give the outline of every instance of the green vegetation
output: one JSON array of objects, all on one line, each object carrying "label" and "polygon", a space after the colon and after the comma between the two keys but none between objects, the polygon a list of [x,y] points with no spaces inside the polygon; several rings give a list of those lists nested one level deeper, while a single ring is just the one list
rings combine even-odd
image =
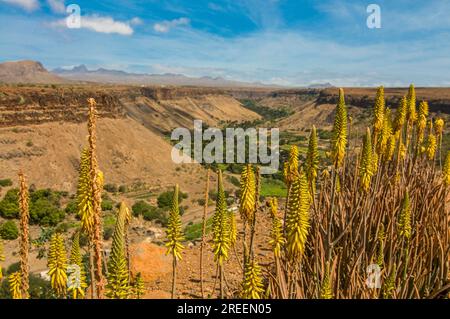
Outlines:
[{"label": "green vegetation", "polygon": [[152,221],[158,221],[164,225],[168,224],[167,223],[167,217],[164,210],[160,208],[153,206],[142,200],[140,200],[135,203],[132,207],[132,212],[134,216],[139,217],[137,216],[142,216],[145,220]]},{"label": "green vegetation", "polygon": [[108,240],[113,236],[116,220],[116,218],[114,214],[107,214],[103,219],[103,236],[104,240]]},{"label": "green vegetation", "polygon": [[[67,196],[66,192],[53,191],[49,189],[33,190],[30,186],[30,220],[31,224],[37,224],[45,226],[55,226],[65,218],[65,212],[61,208],[61,203],[60,205],[61,198]],[[15,188],[8,191],[0,202],[0,215],[4,218],[10,219],[14,218],[18,218],[19,213],[18,200],[18,189]]]},{"label": "green vegetation", "polygon": [[289,108],[285,107],[281,107],[273,108],[261,105],[256,102],[256,101],[248,99],[242,99],[240,101],[244,107],[260,115],[266,120],[273,120],[281,118],[286,117],[292,114],[293,112],[287,109]]},{"label": "green vegetation", "polygon": [[19,209],[18,204],[18,189],[14,188],[16,189],[12,189],[8,190],[4,197],[0,202],[0,214],[2,217],[7,219],[18,218]]},{"label": "green vegetation", "polygon": [[328,140],[332,138],[333,134],[332,131],[325,130],[321,129],[317,129],[317,133],[319,138],[324,140]]},{"label": "green vegetation", "polygon": [[306,137],[302,135],[298,135],[297,133],[289,132],[280,132],[280,145],[282,146],[288,144],[298,144],[301,142],[306,142],[307,140],[307,138]]},{"label": "green vegetation", "polygon": [[11,179],[0,179],[0,185],[1,187],[5,187],[12,186],[13,184]]},{"label": "green vegetation", "polygon": [[18,238],[19,232],[19,231],[15,222],[11,220],[9,220],[5,222],[0,226],[0,237],[5,240],[14,240]]},{"label": "green vegetation", "polygon": [[77,203],[76,199],[71,199],[67,204],[64,210],[67,214],[76,214],[78,209],[77,207]]},{"label": "green vegetation", "polygon": [[273,196],[278,197],[282,197],[286,196],[286,192],[287,190],[285,184],[281,181],[276,179],[270,178],[263,178],[261,186],[261,191],[260,195],[264,197],[269,197]]},{"label": "green vegetation", "polygon": [[229,176],[228,179],[233,185],[238,187],[240,186],[240,182],[238,178],[234,176]]},{"label": "green vegetation", "polygon": [[64,193],[59,192],[48,189],[42,189],[30,193],[30,222],[33,224],[37,224],[45,226],[56,226],[59,222],[63,220],[65,216],[65,212],[61,208],[60,200]]},{"label": "green vegetation", "polygon": [[[172,190],[161,193],[158,197],[157,200],[158,207],[162,209],[167,210],[171,207],[173,195],[173,191]],[[186,193],[179,192],[178,201],[181,204],[182,200],[188,198],[188,194]]]},{"label": "green vegetation", "polygon": [[103,188],[108,192],[112,193],[116,193],[117,192],[119,188],[118,189],[117,185],[113,184],[105,184]]},{"label": "green vegetation", "polygon": [[[197,223],[191,223],[186,226],[184,230],[185,238],[188,242],[189,241],[195,240],[201,238],[202,234],[202,228],[203,224],[204,223],[201,222]],[[208,218],[210,219],[207,219],[206,227],[206,231],[207,235],[211,230],[212,224],[212,218]]]},{"label": "green vegetation", "polygon": [[113,210],[113,208],[116,204],[116,202],[115,202],[105,193],[104,195],[103,193],[101,205],[102,211],[109,211]]}]

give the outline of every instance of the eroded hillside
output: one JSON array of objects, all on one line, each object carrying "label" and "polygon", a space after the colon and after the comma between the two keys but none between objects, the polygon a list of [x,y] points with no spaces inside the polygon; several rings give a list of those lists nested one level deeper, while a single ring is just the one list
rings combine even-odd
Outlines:
[{"label": "eroded hillside", "polygon": [[3,178],[10,178],[15,181],[18,170],[22,168],[36,186],[74,191],[77,183],[77,174],[80,152],[86,144],[87,97],[96,98],[99,113],[98,134],[99,162],[108,182],[119,184],[144,183],[154,188],[163,189],[178,183],[195,193],[201,184],[200,179],[203,175],[201,166],[196,164],[175,165],[171,159],[171,146],[161,133],[166,133],[175,127],[181,126],[192,128],[194,119],[202,119],[210,126],[222,121],[237,121],[260,118],[257,114],[246,109],[233,97],[220,91],[203,89],[183,89],[145,90],[140,87],[105,86],[5,86],[0,88],[0,169]]}]

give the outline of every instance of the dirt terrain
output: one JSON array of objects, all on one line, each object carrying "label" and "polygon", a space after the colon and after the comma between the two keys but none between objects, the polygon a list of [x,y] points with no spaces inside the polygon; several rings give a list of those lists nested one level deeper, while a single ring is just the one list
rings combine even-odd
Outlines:
[{"label": "dirt terrain", "polygon": [[[172,259],[165,255],[165,248],[151,242],[143,241],[132,246],[132,253],[131,266],[133,272],[141,272],[145,282],[146,289],[145,298],[170,298]],[[183,253],[183,259],[178,263],[177,298],[201,298],[200,275],[200,241],[187,243]],[[239,232],[235,249],[231,249],[229,260],[223,264],[226,269],[225,286],[226,296],[239,296],[236,289],[241,284],[243,274],[241,266],[242,260],[242,239],[243,233]],[[256,259],[261,266],[266,265],[271,260],[272,252],[268,243],[269,239],[270,219],[268,212],[260,211],[257,218],[255,242]],[[216,264],[213,257],[211,235],[209,233],[204,251],[204,278],[205,298],[217,298],[219,291],[219,284],[216,280]],[[243,230],[241,221],[237,213],[236,217],[238,230]]]},{"label": "dirt terrain", "polygon": [[[290,109],[290,115],[270,122],[270,126],[305,135],[312,124],[327,130],[331,129],[338,89],[316,89],[271,91],[263,89],[233,89],[170,87],[164,88],[115,85],[2,85],[0,91],[0,178],[10,178],[17,187],[17,171],[23,169],[30,183],[39,187],[48,187],[73,193],[76,188],[80,152],[86,145],[87,97],[94,97],[98,103],[99,118],[97,127],[99,164],[107,183],[130,185],[140,183],[144,185],[142,192],[136,192],[136,198],[142,198],[154,205],[155,195],[179,183],[182,191],[190,195],[183,205],[189,206],[182,218],[183,226],[200,221],[203,211],[197,200],[203,198],[206,171],[198,164],[175,165],[171,159],[171,145],[167,134],[176,127],[192,128],[193,119],[201,119],[209,126],[218,126],[227,121],[249,121],[261,119],[260,115],[244,107],[238,99],[251,99],[266,107]],[[130,227],[132,266],[133,272],[141,272],[145,281],[147,298],[170,298],[171,259],[165,253],[163,228],[140,218],[134,218]],[[185,243],[186,248],[178,269],[178,296],[187,298],[200,297],[199,270],[200,244],[196,240]],[[350,114],[361,128],[369,119],[369,108],[374,104],[375,89],[346,89],[346,98]],[[418,100],[428,99],[433,116],[438,114],[447,120],[450,113],[450,89],[427,89],[417,88]],[[271,254],[268,244],[269,219],[266,213],[261,212],[257,224],[256,252],[259,262],[263,265]],[[218,285],[213,290],[215,279],[215,265],[209,239],[205,252],[205,278],[206,296],[216,296]],[[242,276],[241,266],[233,251],[226,265],[228,286],[237,288]],[[5,242],[6,266],[18,260],[16,240]],[[387,105],[396,107],[399,97],[407,93],[407,88],[397,89],[386,89]],[[32,250],[32,272],[41,272],[46,269],[46,259],[36,259],[37,251]],[[117,201],[125,200],[130,207],[135,200],[124,193],[113,198]],[[40,231],[39,227],[31,226],[31,238],[36,238]],[[217,180],[212,175],[209,188],[215,190]],[[236,255],[241,256],[242,243],[237,242]],[[214,204],[208,207],[208,217],[214,213]],[[231,183],[225,178],[227,191],[232,189]],[[105,249],[109,249],[111,241],[105,241]],[[231,289],[226,292],[230,295],[237,293]],[[238,230],[242,228],[238,217]],[[3,197],[5,187],[0,193]]]},{"label": "dirt terrain", "polygon": [[108,183],[126,184],[141,181],[155,187],[163,188],[176,183],[191,185],[194,192],[202,170],[198,164],[175,165],[171,159],[171,146],[164,133],[168,133],[175,127],[185,127],[193,129],[193,119],[203,119],[207,125],[217,125],[219,121],[237,121],[260,118],[257,114],[244,108],[239,102],[229,95],[220,95],[213,91],[203,90],[192,91],[190,95],[177,93],[179,89],[174,88],[160,100],[157,89],[142,91],[139,87],[67,86],[50,87],[36,86],[21,87],[11,86],[0,86],[0,169],[4,178],[16,179],[16,173],[21,167],[29,176],[30,181],[40,187],[49,187],[70,191],[75,191],[78,162],[81,150],[86,144],[87,97],[94,97],[98,103],[99,120],[98,125],[98,142],[100,167],[105,174]]}]

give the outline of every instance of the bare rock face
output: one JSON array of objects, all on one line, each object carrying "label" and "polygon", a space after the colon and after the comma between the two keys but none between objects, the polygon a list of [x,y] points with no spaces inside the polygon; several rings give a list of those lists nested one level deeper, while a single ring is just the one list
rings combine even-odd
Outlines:
[{"label": "bare rock face", "polygon": [[0,63],[0,82],[9,83],[64,83],[68,81],[47,71],[40,62],[25,60],[26,61],[21,61]]},{"label": "bare rock face", "polygon": [[91,89],[87,88],[83,89],[50,87],[0,87],[0,127],[7,127],[21,125],[39,124],[51,122],[64,122],[79,123],[87,121],[88,109],[87,99],[93,97],[97,103],[99,116],[103,118],[123,118],[125,114],[120,102],[117,94],[111,93],[107,93],[100,89]]}]

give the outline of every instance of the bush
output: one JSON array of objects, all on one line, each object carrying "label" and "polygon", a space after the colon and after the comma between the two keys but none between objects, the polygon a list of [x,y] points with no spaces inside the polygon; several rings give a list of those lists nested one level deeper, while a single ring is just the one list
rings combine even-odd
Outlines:
[{"label": "bush", "polygon": [[0,235],[2,239],[9,240],[13,240],[17,239],[19,235],[19,231],[14,221],[10,220],[5,222],[0,226]]},{"label": "bush", "polygon": [[104,227],[103,235],[103,239],[105,240],[109,240],[113,235],[114,231],[114,226],[107,226],[109,227]]},{"label": "bush", "polygon": [[318,135],[320,139],[323,139],[327,140],[331,139],[333,135],[332,131],[322,130],[324,129],[318,129]]},{"label": "bush", "polygon": [[103,200],[101,204],[102,211],[110,211],[112,210],[114,206],[114,202],[111,200]]},{"label": "bush", "polygon": [[66,222],[62,222],[64,223],[60,223],[55,229],[56,232],[65,233],[70,229],[70,224]]},{"label": "bush", "polygon": [[19,214],[18,197],[18,189],[10,189],[5,195],[3,199],[0,202],[0,215],[4,218],[10,219],[14,218],[18,218]]},{"label": "bush", "polygon": [[110,226],[114,227],[116,223],[116,218],[114,214],[109,214],[105,216],[104,215],[103,222],[104,227],[108,227]]},{"label": "bush", "polygon": [[152,221],[160,221],[165,226],[167,222],[167,218],[165,212],[164,214],[164,210],[157,207],[151,205],[146,202],[141,200],[142,201],[137,201],[132,207],[133,215],[137,217],[138,216],[142,216],[145,220]]},{"label": "bush", "polygon": [[32,201],[30,207],[30,219],[31,223],[37,224],[45,226],[56,226],[59,222],[63,220],[65,216],[65,212],[59,209],[52,201],[47,198],[40,198],[35,201]]},{"label": "bush", "polygon": [[[166,209],[170,207],[172,203],[173,195],[173,191],[167,191],[160,194],[157,199],[158,207],[161,208]],[[188,198],[188,194],[186,193],[179,192],[178,201],[179,199],[179,204],[183,201],[181,200]]]},{"label": "bush", "polygon": [[[194,240],[201,238],[202,234],[203,222],[198,222],[200,223],[191,223],[186,226],[184,230],[185,238],[185,239],[189,241]],[[208,218],[210,219],[207,219],[206,228],[206,234],[207,234],[211,231],[212,223],[212,218]]]},{"label": "bush", "polygon": [[163,226],[167,225],[167,217],[164,211],[155,207],[151,207],[154,209],[145,212],[142,217],[146,220],[151,221],[159,221]]},{"label": "bush", "polygon": [[5,187],[12,186],[13,184],[11,179],[0,179],[0,185],[1,187]]},{"label": "bush", "polygon": [[233,176],[230,176],[229,179],[231,183],[235,186],[239,187],[240,185],[240,181],[237,177]]},{"label": "bush", "polygon": [[56,226],[59,222],[63,220],[65,216],[65,211],[61,210],[60,200],[62,196],[67,196],[67,193],[65,192],[52,191],[51,189],[41,189],[30,193],[30,219],[31,223],[46,226]]},{"label": "bush", "polygon": [[109,211],[113,210],[113,206],[114,207],[116,203],[110,198],[108,194],[103,194],[102,197],[102,201],[101,205],[102,211]]},{"label": "bush", "polygon": [[118,191],[118,187],[114,184],[105,184],[103,188],[108,192],[112,193],[116,193]]},{"label": "bush", "polygon": [[127,192],[127,186],[125,185],[120,185],[118,189],[118,190],[120,193],[124,193]]},{"label": "bush", "polygon": [[151,209],[153,206],[142,200],[135,202],[132,207],[132,210],[133,216],[137,217],[141,215],[143,215],[144,211]]},{"label": "bush", "polygon": [[65,208],[65,212],[68,214],[76,214],[78,210],[77,203],[76,199],[72,199],[74,200],[69,201],[66,206]]}]

